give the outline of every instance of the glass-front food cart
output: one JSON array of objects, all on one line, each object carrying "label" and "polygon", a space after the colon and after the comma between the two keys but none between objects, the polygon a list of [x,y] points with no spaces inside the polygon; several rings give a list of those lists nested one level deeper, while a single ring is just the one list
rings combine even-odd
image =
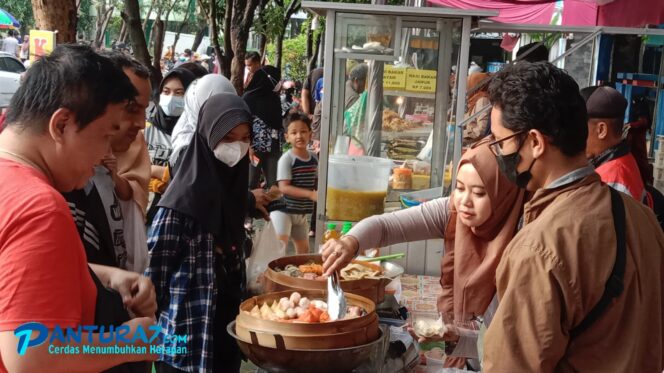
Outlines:
[{"label": "glass-front food cart", "polygon": [[455,125],[463,120],[465,109],[465,98],[471,23],[479,17],[495,16],[493,12],[441,8],[364,5],[328,2],[303,2],[304,8],[326,18],[321,136],[319,167],[316,243],[320,242],[327,222],[353,222],[392,209],[400,208],[403,195],[410,192],[439,196],[449,193],[453,167],[458,161],[460,153],[460,132]]}]

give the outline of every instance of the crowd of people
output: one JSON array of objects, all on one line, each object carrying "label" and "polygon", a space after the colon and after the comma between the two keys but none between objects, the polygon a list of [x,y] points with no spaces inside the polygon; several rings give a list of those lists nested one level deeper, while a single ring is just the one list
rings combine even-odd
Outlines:
[{"label": "crowd of people", "polygon": [[10,29],[7,33],[5,37],[1,40],[2,46],[1,51],[9,54],[20,59],[24,64],[29,58],[29,36],[25,35],[22,39],[18,32],[14,30]]},{"label": "crowd of people", "polygon": [[[292,240],[297,253],[310,253],[308,234],[316,203],[323,69],[315,69],[308,75],[298,101],[294,84],[283,81],[279,69],[262,63],[258,53],[247,53],[247,71],[241,96],[228,79],[186,59],[166,72],[156,91],[152,89],[149,69],[120,51],[98,52],[87,46],[64,44],[31,66],[12,100],[0,137],[0,303],[0,371],[100,371],[122,366],[123,371],[143,371],[154,361],[157,372],[238,372],[242,355],[226,328],[247,295],[245,261],[253,245],[245,224],[248,218],[270,219],[283,245]],[[445,239],[438,310],[453,320],[446,335],[447,366],[488,371],[663,371],[664,234],[655,214],[659,197],[639,171],[638,160],[622,137],[626,100],[611,87],[580,88],[568,74],[549,63],[523,61],[509,66],[492,76],[472,74],[468,82],[479,88],[467,100],[470,114],[491,105],[489,117],[480,117],[468,137],[468,147],[458,166],[457,180],[453,195],[397,212],[371,217],[357,224],[348,234],[323,246],[324,269],[328,275],[349,263],[361,250],[404,242],[435,238]],[[94,325],[128,325],[131,335],[156,324],[165,336],[187,335],[187,350],[163,349],[156,354],[98,355],[53,355],[45,343],[19,355],[14,330],[27,321],[42,323],[49,329]],[[345,103],[347,111],[366,98],[367,64],[349,67]],[[284,203],[273,210],[270,188],[280,190]],[[94,345],[101,345],[104,335],[94,334]]]},{"label": "crowd of people", "polygon": [[[8,181],[2,185],[0,232],[0,266],[7,275],[0,280],[0,372],[49,365],[56,371],[104,370],[120,364],[127,369],[145,369],[146,361],[157,360],[157,371],[238,371],[240,362],[239,349],[224,328],[236,316],[240,301],[246,297],[244,260],[252,248],[245,225],[245,217],[269,218],[267,189],[273,185],[284,190],[285,205],[272,213],[287,241],[292,234],[288,220],[295,213],[312,214],[311,206],[299,200],[304,189],[307,201],[315,199],[316,155],[308,155],[311,116],[299,113],[292,86],[283,83],[279,69],[269,66],[252,66],[248,56],[249,74],[242,97],[224,76],[210,73],[188,60],[168,71],[155,91],[151,85],[150,70],[121,50],[98,52],[84,45],[61,45],[50,55],[42,58],[25,73],[22,83],[11,102],[0,138],[0,170]],[[166,349],[158,355],[118,356],[100,359],[63,359],[42,348],[29,351],[25,358],[16,354],[14,330],[26,320],[44,323],[49,329],[82,325],[129,325],[133,334],[138,326],[159,325],[165,335],[190,335],[185,355]],[[314,165],[306,170],[287,160],[301,158]],[[294,152],[281,155],[287,137]],[[301,233],[292,235],[299,246]],[[250,165],[250,151],[257,164]]]}]

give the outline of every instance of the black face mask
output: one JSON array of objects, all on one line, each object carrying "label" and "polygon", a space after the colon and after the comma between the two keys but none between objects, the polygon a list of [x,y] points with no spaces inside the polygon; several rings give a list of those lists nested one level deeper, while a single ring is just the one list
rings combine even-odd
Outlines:
[{"label": "black face mask", "polygon": [[519,154],[520,146],[517,151],[508,155],[497,155],[496,160],[500,170],[506,178],[517,185],[520,189],[525,189],[532,178],[531,170],[536,160],[534,158],[529,167],[526,171],[520,173],[517,171],[517,167],[521,159]]}]

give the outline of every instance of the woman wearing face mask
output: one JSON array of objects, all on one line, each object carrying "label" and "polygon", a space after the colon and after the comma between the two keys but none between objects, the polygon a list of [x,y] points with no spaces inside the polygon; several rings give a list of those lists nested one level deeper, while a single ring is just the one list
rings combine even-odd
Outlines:
[{"label": "woman wearing face mask", "polygon": [[193,82],[190,89],[188,89],[184,99],[184,111],[178,120],[172,132],[172,143],[173,149],[169,161],[172,173],[175,174],[179,165],[179,157],[183,154],[183,150],[187,147],[196,131],[200,108],[207,99],[212,96],[221,93],[238,94],[230,81],[224,76],[217,74],[209,74]]},{"label": "woman wearing face mask", "polygon": [[[450,197],[440,198],[406,210],[371,217],[360,222],[346,235],[339,240],[325,242],[323,249],[324,268],[328,274],[345,266],[362,250],[377,247],[383,247],[399,243],[440,238],[445,239],[445,254],[441,262],[441,284],[443,292],[438,301],[438,308],[441,313],[454,315],[454,320],[465,323],[475,317],[484,315],[495,295],[495,271],[505,248],[517,231],[518,222],[524,202],[524,192],[502,175],[497,165],[495,157],[487,145],[488,140],[482,140],[464,154],[459,164],[456,188]],[[452,327],[450,332],[443,337],[450,347],[446,366],[465,368],[467,363],[473,368],[479,368],[477,362],[472,360],[478,358],[476,333]]]},{"label": "woman wearing face mask", "polygon": [[151,168],[149,188],[150,196],[147,221],[149,225],[156,210],[156,204],[167,186],[170,179],[169,160],[172,150],[172,141],[171,137],[174,126],[184,111],[184,94],[190,84],[194,81],[195,77],[191,72],[185,69],[175,68],[165,75],[159,88],[160,95],[158,104],[154,106],[147,122],[144,134],[151,162]]},{"label": "woman wearing face mask", "polygon": [[243,98],[256,118],[253,124],[253,133],[252,150],[258,161],[257,165],[253,163],[250,172],[250,186],[258,189],[261,173],[265,179],[267,188],[276,184],[278,162],[282,153],[281,148],[285,141],[282,117],[281,99],[275,88],[279,82],[281,75],[280,70],[273,66],[264,66],[253,74],[244,94]]},{"label": "woman wearing face mask", "polygon": [[178,172],[159,204],[159,208],[149,233],[148,245],[150,254],[150,264],[146,273],[155,285],[159,309],[158,324],[170,334],[190,336],[187,352],[183,354],[164,352],[158,362],[158,372],[198,371],[237,372],[240,366],[240,354],[236,342],[225,331],[226,325],[235,318],[244,293],[245,275],[243,246],[245,238],[243,223],[246,210],[246,196],[248,192],[248,156],[251,115],[245,103],[236,94],[219,94],[209,98],[201,108],[197,130],[182,157],[187,166]]}]

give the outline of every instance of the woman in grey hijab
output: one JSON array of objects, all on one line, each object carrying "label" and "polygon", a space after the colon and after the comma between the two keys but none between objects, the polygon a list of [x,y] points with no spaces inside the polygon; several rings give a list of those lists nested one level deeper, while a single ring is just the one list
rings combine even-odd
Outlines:
[{"label": "woman in grey hijab", "polygon": [[237,95],[222,93],[211,97],[203,104],[198,119],[198,126],[182,157],[183,167],[175,176],[163,197],[149,233],[148,244],[150,255],[150,264],[146,272],[155,285],[159,307],[158,324],[169,334],[189,336],[186,353],[165,349],[159,357],[158,372],[187,371],[239,372],[241,356],[236,343],[225,331],[226,325],[236,317],[240,304],[244,297],[245,279],[244,251],[246,236],[243,225],[247,207],[248,179],[248,151],[251,135],[250,127],[251,115],[247,106]]}]

